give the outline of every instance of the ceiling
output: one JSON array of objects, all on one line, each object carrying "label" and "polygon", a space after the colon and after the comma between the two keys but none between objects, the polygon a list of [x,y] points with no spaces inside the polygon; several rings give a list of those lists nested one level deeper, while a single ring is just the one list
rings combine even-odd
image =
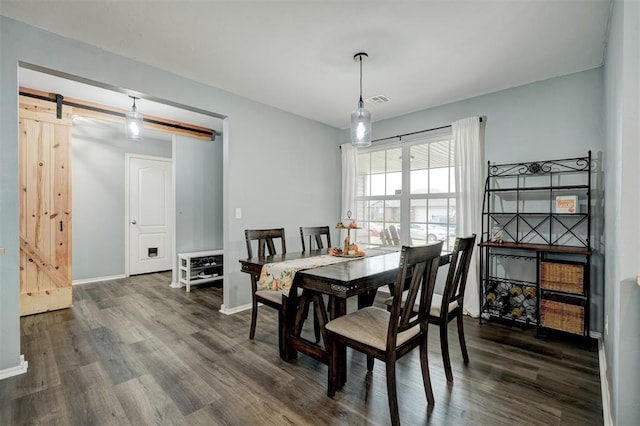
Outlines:
[{"label": "ceiling", "polygon": [[359,65],[352,60],[355,53],[365,50],[370,56],[363,64],[363,98],[385,95],[390,102],[367,105],[375,121],[504,89],[602,66],[611,0],[426,0],[422,1],[312,0],[283,1],[147,0],[110,1],[89,0],[41,1],[29,0],[1,0],[0,14],[32,25],[189,78],[338,128],[348,128],[350,112],[356,107],[359,94]]}]

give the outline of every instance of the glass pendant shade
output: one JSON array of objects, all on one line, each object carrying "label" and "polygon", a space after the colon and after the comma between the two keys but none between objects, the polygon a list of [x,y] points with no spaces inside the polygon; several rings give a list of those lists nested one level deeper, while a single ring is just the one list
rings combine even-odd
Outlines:
[{"label": "glass pendant shade", "polygon": [[361,99],[358,104],[358,108],[351,113],[351,127],[350,132],[352,145],[356,147],[366,147],[371,146],[371,113],[365,109]]},{"label": "glass pendant shade", "polygon": [[125,130],[126,137],[129,139],[136,140],[141,139],[142,134],[143,120],[143,115],[137,111],[135,104],[135,97],[134,99],[134,103],[131,110],[125,114],[126,119]]}]

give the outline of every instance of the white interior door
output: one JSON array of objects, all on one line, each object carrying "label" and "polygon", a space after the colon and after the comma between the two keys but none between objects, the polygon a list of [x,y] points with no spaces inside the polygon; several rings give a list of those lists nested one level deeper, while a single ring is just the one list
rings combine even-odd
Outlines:
[{"label": "white interior door", "polygon": [[172,244],[173,240],[172,195],[172,163],[170,159],[129,156],[129,275],[171,270],[173,253]]}]

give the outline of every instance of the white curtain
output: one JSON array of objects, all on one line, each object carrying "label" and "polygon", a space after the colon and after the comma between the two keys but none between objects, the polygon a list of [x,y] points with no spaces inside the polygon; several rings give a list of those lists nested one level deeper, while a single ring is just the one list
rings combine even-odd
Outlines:
[{"label": "white curtain", "polygon": [[349,210],[353,213],[351,217],[355,217],[356,213],[355,204],[356,193],[357,148],[354,148],[351,143],[346,143],[341,145],[342,163],[342,194],[340,218],[344,218]]},{"label": "white curtain", "polygon": [[[482,214],[482,203],[484,191],[485,174],[484,147],[484,126],[479,117],[470,117],[453,122],[452,129],[455,153],[455,183],[457,191],[456,202],[456,230],[459,236],[467,236],[476,233],[476,244],[481,236]],[[478,246],[475,246],[471,261],[464,298],[464,308],[465,314],[475,317],[479,317],[479,279],[480,275]]]}]

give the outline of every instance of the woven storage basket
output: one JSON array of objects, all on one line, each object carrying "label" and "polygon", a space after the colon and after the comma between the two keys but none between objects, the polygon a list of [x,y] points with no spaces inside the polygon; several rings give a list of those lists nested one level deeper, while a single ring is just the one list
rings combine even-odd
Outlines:
[{"label": "woven storage basket", "polygon": [[549,290],[561,291],[569,293],[583,293],[584,273],[584,265],[580,264],[576,264],[549,262],[540,262],[540,284],[541,288]]},{"label": "woven storage basket", "polygon": [[576,305],[567,304],[549,300],[541,300],[541,325],[545,327],[577,334],[582,335],[584,330],[584,307]]}]

